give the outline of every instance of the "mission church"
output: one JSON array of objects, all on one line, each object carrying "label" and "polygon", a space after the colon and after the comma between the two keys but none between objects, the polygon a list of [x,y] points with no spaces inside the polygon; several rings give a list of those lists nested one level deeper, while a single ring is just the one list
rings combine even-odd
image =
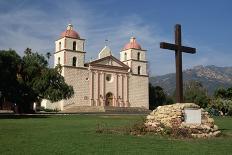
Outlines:
[{"label": "mission church", "polygon": [[146,50],[142,49],[134,37],[131,37],[128,43],[124,46],[120,52],[120,60],[113,56],[110,49],[107,45],[100,51],[96,60],[88,62],[85,62],[85,39],[81,38],[79,34],[73,29],[73,25],[69,24],[66,29],[55,42],[54,65],[61,64],[61,73],[67,84],[73,86],[74,91],[74,95],[72,98],[53,103],[46,100],[42,100],[41,106],[50,109],[55,109],[63,111],[74,108],[93,107],[138,107],[148,109],[149,107],[148,101],[149,97],[148,93],[149,79],[147,69]]}]

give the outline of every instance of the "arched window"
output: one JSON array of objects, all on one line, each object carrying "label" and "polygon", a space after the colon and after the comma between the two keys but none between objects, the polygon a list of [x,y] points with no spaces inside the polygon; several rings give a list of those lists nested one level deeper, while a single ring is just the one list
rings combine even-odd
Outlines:
[{"label": "arched window", "polygon": [[75,57],[73,57],[72,66],[76,66],[76,64],[77,58]]},{"label": "arched window", "polygon": [[59,42],[59,50],[61,50],[61,42]]},{"label": "arched window", "polygon": [[58,64],[60,64],[60,57],[58,57]]},{"label": "arched window", "polygon": [[76,41],[74,41],[73,44],[73,49],[75,52],[76,48]]},{"label": "arched window", "polygon": [[124,61],[128,60],[127,59],[127,53],[125,53],[124,56]]},{"label": "arched window", "polygon": [[141,66],[138,66],[138,75],[142,74],[141,73]]},{"label": "arched window", "polygon": [[140,60],[140,52],[138,52],[137,55],[137,60]]}]

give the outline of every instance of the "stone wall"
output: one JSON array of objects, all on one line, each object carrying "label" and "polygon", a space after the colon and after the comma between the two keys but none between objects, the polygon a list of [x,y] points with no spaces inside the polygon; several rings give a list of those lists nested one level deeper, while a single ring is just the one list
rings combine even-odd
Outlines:
[{"label": "stone wall", "polygon": [[64,105],[62,106],[66,106],[72,104],[76,104],[80,106],[90,106],[89,87],[89,71],[85,68],[68,67],[64,67],[64,72],[65,82],[67,82],[67,84],[73,86],[74,92],[74,96],[71,98],[67,100],[62,100],[64,101]]},{"label": "stone wall", "polygon": [[166,128],[170,128],[172,129],[174,128],[178,130],[184,130],[188,132],[191,136],[192,137],[200,138],[205,137],[212,137],[220,135],[220,131],[219,131],[217,126],[214,123],[214,121],[204,109],[201,109],[201,124],[187,124],[184,120],[184,109],[187,108],[201,108],[197,105],[192,103],[178,103],[171,105],[159,106],[148,115],[145,122],[145,127],[146,125],[147,130],[158,133],[162,133]]},{"label": "stone wall", "polygon": [[137,61],[131,61],[131,69],[133,74],[138,74],[138,66],[140,66],[140,75],[147,75],[147,62]]},{"label": "stone wall", "polygon": [[133,75],[129,76],[129,98],[130,106],[133,107],[143,107],[147,109],[149,108],[149,103],[148,81],[148,77],[146,76]]},{"label": "stone wall", "polygon": [[46,109],[61,110],[63,110],[63,99],[62,101],[54,102],[53,103],[50,101],[46,99],[43,99],[41,102],[41,107],[44,107]]}]

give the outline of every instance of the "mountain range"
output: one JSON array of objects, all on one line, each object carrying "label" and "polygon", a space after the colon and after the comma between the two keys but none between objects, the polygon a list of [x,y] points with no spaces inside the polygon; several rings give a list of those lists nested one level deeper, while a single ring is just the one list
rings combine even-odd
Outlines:
[{"label": "mountain range", "polygon": [[[224,87],[232,87],[232,67],[219,67],[212,65],[208,66],[204,66],[200,65],[202,66],[196,66],[191,69],[184,70],[183,73],[183,77],[184,83],[193,80],[198,81],[202,83],[203,87],[207,89],[209,95],[212,95],[217,88]],[[154,86],[160,86],[164,89],[167,94],[172,95],[175,90],[176,85],[175,84],[176,82],[175,73],[172,73],[160,76],[150,77],[150,83]]]}]

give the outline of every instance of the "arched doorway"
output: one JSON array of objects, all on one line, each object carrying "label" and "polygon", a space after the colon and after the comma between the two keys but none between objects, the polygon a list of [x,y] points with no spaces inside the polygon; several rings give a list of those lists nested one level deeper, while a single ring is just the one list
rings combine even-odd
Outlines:
[{"label": "arched doorway", "polygon": [[113,94],[110,92],[109,91],[106,95],[106,99],[105,106],[112,106],[113,104]]}]

